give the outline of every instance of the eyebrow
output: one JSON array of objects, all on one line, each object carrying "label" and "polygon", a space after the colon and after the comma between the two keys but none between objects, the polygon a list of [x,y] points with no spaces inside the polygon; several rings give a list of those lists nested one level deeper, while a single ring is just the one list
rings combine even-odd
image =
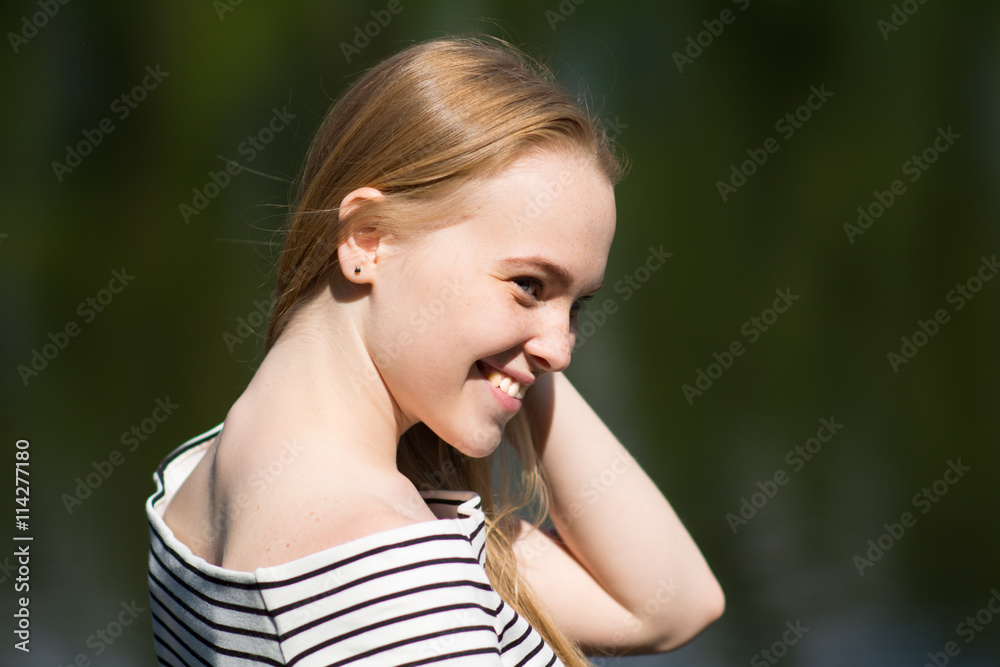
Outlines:
[{"label": "eyebrow", "polygon": [[[506,267],[511,268],[532,268],[547,274],[553,278],[556,282],[566,289],[573,282],[572,277],[565,268],[539,256],[527,256],[525,257],[513,257],[504,259],[501,263]],[[590,288],[589,293],[596,292],[603,287],[603,281]]]}]

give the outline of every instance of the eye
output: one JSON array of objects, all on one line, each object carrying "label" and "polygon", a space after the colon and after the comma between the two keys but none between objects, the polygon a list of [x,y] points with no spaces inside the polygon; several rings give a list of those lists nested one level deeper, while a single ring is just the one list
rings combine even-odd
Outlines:
[{"label": "eye", "polygon": [[[519,286],[523,292],[535,299],[539,299],[540,293],[544,286],[541,280],[528,276],[520,276],[510,280]],[[592,294],[575,300],[571,306],[570,313],[571,320],[575,322],[579,312],[584,308],[582,307],[596,295]]]},{"label": "eye", "polygon": [[586,302],[592,299],[593,295],[578,298],[572,305],[570,311],[570,323],[571,329],[575,332],[578,326],[579,314]]},{"label": "eye", "polygon": [[523,291],[533,297],[537,297],[543,285],[541,281],[536,278],[525,276],[515,278],[511,280],[520,287],[521,287]]},{"label": "eye", "polygon": [[589,296],[582,297],[575,301],[571,308],[573,313],[578,313],[582,309],[584,305],[594,297],[594,295],[587,295]]}]

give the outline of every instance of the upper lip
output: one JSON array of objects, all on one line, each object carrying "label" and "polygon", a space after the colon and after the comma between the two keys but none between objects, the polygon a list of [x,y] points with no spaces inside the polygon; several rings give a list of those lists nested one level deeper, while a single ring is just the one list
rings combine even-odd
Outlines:
[{"label": "upper lip", "polygon": [[527,374],[523,374],[517,371],[499,368],[481,359],[479,363],[480,363],[489,368],[497,371],[511,377],[523,387],[527,387],[534,383],[535,379],[533,375]]}]

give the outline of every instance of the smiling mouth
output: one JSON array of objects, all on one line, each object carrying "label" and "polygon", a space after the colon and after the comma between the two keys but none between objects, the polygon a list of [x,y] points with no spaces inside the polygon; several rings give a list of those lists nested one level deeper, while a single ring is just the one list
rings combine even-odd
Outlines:
[{"label": "smiling mouth", "polygon": [[496,369],[486,365],[481,362],[477,362],[477,367],[485,378],[495,387],[512,398],[522,400],[528,387],[522,387],[518,381]]}]

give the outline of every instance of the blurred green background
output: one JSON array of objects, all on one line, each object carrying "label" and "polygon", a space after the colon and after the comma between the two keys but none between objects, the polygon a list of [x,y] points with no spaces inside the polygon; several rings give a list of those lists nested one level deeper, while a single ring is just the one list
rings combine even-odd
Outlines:
[{"label": "blurred green background", "polygon": [[[810,630],[780,657],[781,665],[922,665],[954,640],[960,665],[1000,665],[1000,620],[986,606],[1000,584],[997,473],[999,281],[989,264],[1000,250],[1000,6],[993,2],[688,0],[675,2],[402,0],[402,11],[355,53],[344,50],[386,2],[36,2],[5,2],[1,22],[7,41],[0,62],[4,99],[0,262],[3,448],[12,463],[18,438],[31,442],[31,654],[16,652],[7,629],[1,664],[65,665],[82,653],[98,665],[155,665],[145,579],[148,536],[144,507],[156,465],[172,448],[220,422],[262,358],[262,338],[241,328],[273,288],[274,239],[309,140],[333,98],[366,67],[414,41],[470,29],[503,36],[549,61],[570,88],[586,91],[633,163],[617,190],[618,226],[603,293],[618,309],[604,320],[592,310],[568,375],[670,499],[714,568],[728,597],[726,615],[695,641],[671,654],[602,661],[621,665],[773,665],[763,655],[796,620]],[[14,608],[12,542],[0,549],[0,613],[10,629]],[[229,160],[244,165],[194,216],[181,214]],[[93,638],[133,599],[145,610],[112,644]],[[155,430],[124,446],[123,434],[152,416],[158,400],[178,406]],[[823,418],[843,426],[809,461],[791,452],[815,436]],[[259,151],[243,145],[286,106],[291,119]],[[80,503],[66,504],[79,479],[111,464],[112,473]],[[969,472],[937,484],[938,502],[914,499],[960,460]],[[887,551],[860,574],[857,562],[881,536]],[[894,199],[861,234],[850,232],[862,207],[874,213]],[[655,272],[641,270],[653,246],[673,255]],[[798,297],[783,314],[768,313],[778,289]],[[915,519],[900,538],[883,534],[906,511]],[[901,336],[921,345],[906,363],[890,362],[905,346]],[[117,294],[107,290],[116,271],[133,276]],[[8,476],[4,502],[13,515],[13,480]],[[723,353],[739,340],[744,353],[729,360]],[[959,624],[979,613],[977,632]],[[629,276],[638,288],[615,290]]]}]

